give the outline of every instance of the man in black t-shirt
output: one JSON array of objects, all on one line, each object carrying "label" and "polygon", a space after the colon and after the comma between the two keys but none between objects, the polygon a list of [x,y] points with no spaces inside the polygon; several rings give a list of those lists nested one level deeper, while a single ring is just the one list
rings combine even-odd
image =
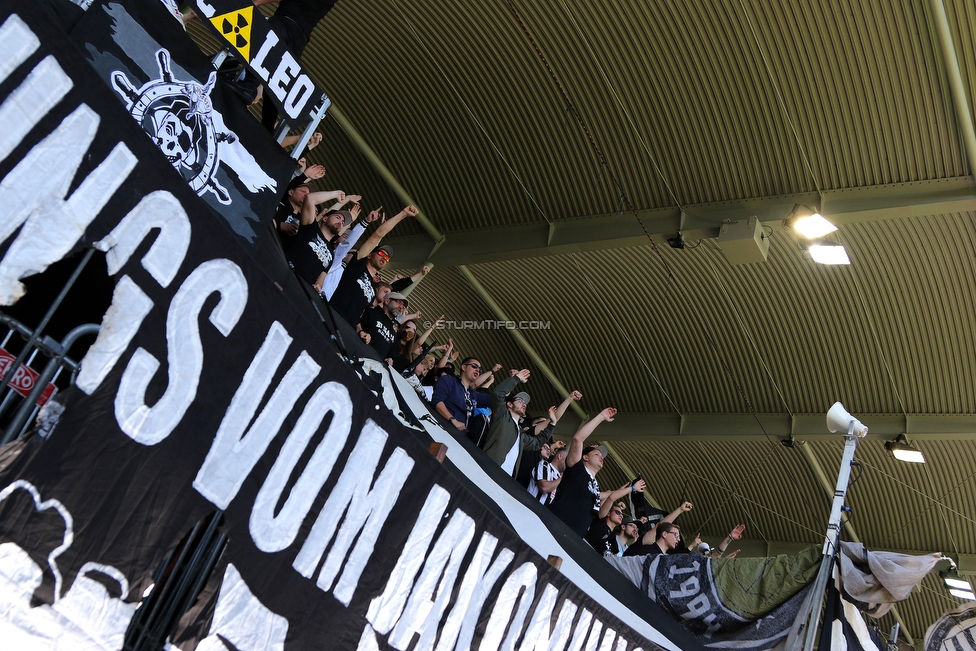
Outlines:
[{"label": "man in black t-shirt", "polygon": [[347,211],[330,211],[308,223],[302,222],[287,251],[288,263],[298,275],[320,292],[325,276],[333,262],[333,239],[341,230],[345,224]]},{"label": "man in black t-shirt", "polygon": [[[393,217],[384,221],[380,225],[359,249],[354,257],[347,265],[329,302],[332,306],[350,325],[354,326],[359,323],[363,313],[371,303],[375,295],[374,283],[379,282],[379,273],[391,259],[393,252],[392,247],[379,245],[383,237],[405,218],[418,215],[418,210],[413,206],[408,206]],[[397,291],[413,283],[412,279],[402,279],[408,281],[403,287],[394,284],[393,289]]]},{"label": "man in black t-shirt", "polygon": [[297,232],[300,224],[302,209],[305,197],[313,190],[311,182],[315,179],[321,178],[325,173],[325,168],[321,165],[315,165],[307,168],[292,179],[289,183],[285,193],[278,205],[273,220],[273,225],[279,236],[283,247],[286,251],[293,237]]},{"label": "man in black t-shirt", "polygon": [[680,532],[678,526],[668,521],[661,521],[656,528],[656,542],[650,542],[649,535],[653,534],[654,530],[650,531],[636,543],[628,547],[623,556],[653,556],[670,552],[677,547],[680,542]]},{"label": "man in black t-shirt", "polygon": [[301,210],[305,196],[311,192],[311,185],[309,180],[301,173],[293,179],[289,184],[284,195],[276,208],[273,224],[281,239],[283,247],[287,250],[293,236],[297,233],[300,222]]},{"label": "man in black t-shirt", "polygon": [[582,425],[573,436],[566,459],[567,469],[562,475],[556,497],[550,506],[550,510],[582,538],[586,533],[594,518],[605,518],[614,502],[624,496],[631,490],[643,490],[644,482],[642,479],[631,487],[629,483],[613,492],[601,493],[596,477],[603,464],[608,449],[602,446],[593,446],[583,447],[583,444],[601,422],[611,422],[618,411],[614,408],[607,408]]},{"label": "man in black t-shirt", "polygon": [[585,539],[598,553],[605,557],[619,555],[619,549],[614,529],[622,523],[626,506],[621,500],[614,503],[605,518],[593,520],[586,534]]},{"label": "man in black t-shirt", "polygon": [[[344,192],[338,190],[306,193],[302,202],[299,227],[287,249],[286,254],[289,264],[307,283],[311,284],[317,292],[321,292],[324,279],[333,261],[334,240],[343,227],[359,215],[359,206],[357,202],[351,211],[330,210],[318,215],[317,206],[328,201],[337,200],[337,207],[348,199]],[[359,199],[358,195],[349,195],[348,198]]]},{"label": "man in black t-shirt", "polygon": [[397,338],[398,326],[395,319],[407,308],[407,298],[397,292],[390,292],[384,300],[382,307],[372,307],[364,312],[360,324],[364,332],[370,335],[369,345],[384,359],[391,363],[397,351]]},{"label": "man in black t-shirt", "polygon": [[640,538],[623,553],[627,556],[652,554],[661,553],[653,549],[660,544],[662,530],[670,531],[672,527],[676,533],[666,536],[671,542],[677,536],[676,544],[664,551],[669,551],[680,544],[680,534],[677,526],[673,522],[681,514],[692,510],[693,506],[691,502],[685,502],[663,520],[654,525],[650,526]]}]

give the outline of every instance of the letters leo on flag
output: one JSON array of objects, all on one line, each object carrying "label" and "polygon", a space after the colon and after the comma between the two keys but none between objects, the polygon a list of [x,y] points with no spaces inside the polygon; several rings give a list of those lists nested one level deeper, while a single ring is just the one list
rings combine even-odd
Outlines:
[{"label": "letters leo on flag", "polygon": [[271,99],[293,128],[298,128],[307,124],[313,115],[323,113],[332,102],[288,49],[283,39],[260,12],[255,12],[253,4],[245,0],[196,0],[197,12],[207,19],[203,22],[242,58],[248,67],[264,84],[267,98]]}]

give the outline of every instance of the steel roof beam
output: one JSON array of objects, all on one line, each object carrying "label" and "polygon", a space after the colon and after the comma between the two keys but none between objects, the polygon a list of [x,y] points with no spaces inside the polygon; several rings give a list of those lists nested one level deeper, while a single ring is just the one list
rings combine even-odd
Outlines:
[{"label": "steel roof beam", "polygon": [[[681,231],[687,241],[716,237],[723,220],[736,221],[754,215],[775,231],[781,230],[783,221],[798,203],[820,208],[822,214],[839,226],[882,220],[976,211],[976,195],[972,177],[956,178],[827,191],[820,196],[813,192],[684,206],[684,210],[675,207],[641,210],[638,214],[652,236],[660,244]],[[447,232],[439,247],[433,247],[431,239],[425,235],[387,238],[397,251],[396,263],[398,268],[417,268],[427,261],[439,266],[455,266],[599,250],[647,245],[647,238],[634,217],[628,212],[556,219],[550,224],[544,221],[509,225],[502,227]]]},{"label": "steel roof beam", "polygon": [[944,72],[949,85],[961,138],[970,170],[976,165],[976,130],[973,123],[973,115],[969,106],[968,95],[971,90],[967,88],[960,69],[959,54],[954,41],[943,0],[928,0],[929,16],[935,27],[945,68]]},{"label": "steel roof beam", "polygon": [[[797,440],[839,440],[842,436],[827,432],[824,413],[800,414],[758,414],[766,435],[751,414],[688,414],[681,416],[669,413],[630,413],[618,413],[612,425],[600,430],[599,439],[613,441],[637,440],[648,442],[700,442],[737,440],[742,441],[765,441],[767,436],[787,440],[791,435]],[[867,438],[887,440],[904,433],[911,440],[960,440],[976,438],[976,414],[933,415],[929,414],[876,414],[858,412],[857,417],[870,429]],[[578,424],[571,418],[564,417],[557,426],[556,435],[563,438],[572,434]]]}]

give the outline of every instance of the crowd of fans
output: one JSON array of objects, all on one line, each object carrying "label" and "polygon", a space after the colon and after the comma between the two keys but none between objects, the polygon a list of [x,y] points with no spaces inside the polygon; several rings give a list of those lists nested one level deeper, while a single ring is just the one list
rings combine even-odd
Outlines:
[{"label": "crowd of fans", "polygon": [[[720,557],[732,541],[741,538],[744,524],[732,530],[722,544],[711,550],[698,536],[685,545],[675,520],[693,507],[686,501],[669,514],[647,505],[642,497],[647,483],[640,477],[613,490],[602,490],[597,477],[608,455],[607,447],[587,442],[600,424],[614,420],[616,409],[607,407],[582,425],[568,442],[553,441],[553,428],[573,402],[582,400],[582,393],[575,391],[534,419],[526,415],[531,397],[518,387],[530,380],[530,369],[511,369],[505,374],[500,363],[487,369],[477,357],[466,357],[457,365],[459,354],[452,339],[439,346],[429,340],[443,320],[443,315],[421,332],[418,325],[419,311],[412,312],[405,290],[430,272],[426,266],[413,276],[383,281],[380,275],[395,254],[391,246],[382,244],[383,238],[401,221],[418,213],[412,205],[387,219],[380,207],[363,216],[359,196],[337,191],[317,191],[311,184],[325,173],[319,166],[303,167],[289,186],[273,220],[287,258],[295,274],[331,305],[336,315],[358,331],[362,340],[408,382],[449,425],[472,441],[580,537],[605,556],[692,552]],[[371,224],[377,227],[361,242]],[[320,140],[317,134],[309,141],[316,145]]]},{"label": "crowd of fans", "polygon": [[[505,374],[500,363],[487,369],[477,357],[466,357],[457,365],[459,354],[452,339],[440,346],[429,340],[443,320],[443,315],[421,332],[418,325],[419,311],[412,312],[405,290],[430,272],[426,266],[413,276],[383,281],[380,276],[394,255],[393,248],[381,241],[402,220],[417,215],[417,209],[410,205],[388,219],[380,206],[363,216],[358,195],[314,189],[311,184],[325,174],[321,166],[305,167],[303,161],[279,206],[273,222],[294,273],[331,305],[336,315],[350,324],[381,359],[402,376],[448,424],[473,442],[563,522],[603,556],[699,553],[715,557],[724,554],[729,543],[740,538],[745,525],[735,527],[721,544],[712,550],[696,536],[689,544],[683,541],[676,520],[693,506],[686,501],[669,514],[647,505],[643,498],[646,482],[640,477],[613,490],[602,490],[597,477],[608,455],[607,447],[587,441],[601,423],[613,421],[617,409],[607,407],[582,425],[568,442],[553,441],[553,428],[573,402],[582,400],[582,393],[575,391],[534,419],[526,415],[531,397],[518,387],[530,380],[530,369],[511,369]],[[322,140],[317,133],[309,140],[312,147]],[[371,224],[377,224],[369,236],[363,239]]]}]

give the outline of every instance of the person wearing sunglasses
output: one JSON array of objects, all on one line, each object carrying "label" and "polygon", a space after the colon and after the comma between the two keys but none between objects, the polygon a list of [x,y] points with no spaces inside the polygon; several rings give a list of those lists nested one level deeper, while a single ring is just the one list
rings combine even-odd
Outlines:
[{"label": "person wearing sunglasses", "polygon": [[599,519],[594,519],[586,534],[585,539],[598,553],[605,557],[616,556],[620,553],[616,535],[614,535],[614,530],[622,524],[624,517],[626,506],[624,501],[615,501],[611,507],[606,517]]},{"label": "person wearing sunglasses", "polygon": [[479,360],[474,357],[468,357],[463,360],[460,366],[460,376],[456,377],[450,374],[443,375],[437,380],[433,390],[432,401],[438,414],[447,420],[459,431],[463,432],[467,431],[470,419],[476,408],[491,408],[491,396],[474,391],[474,384],[481,374],[482,366]]},{"label": "person wearing sunglasses", "polygon": [[[354,327],[359,323],[362,316],[373,300],[375,295],[374,285],[378,281],[379,273],[391,260],[393,253],[392,247],[386,245],[380,246],[382,239],[403,219],[418,215],[418,209],[413,206],[407,206],[398,214],[384,221],[380,220],[380,225],[360,247],[344,269],[329,303],[338,314]],[[400,292],[412,283],[413,279],[403,279],[392,284],[394,291]]]},{"label": "person wearing sunglasses", "polygon": [[551,511],[581,538],[585,536],[594,518],[605,518],[614,503],[625,496],[632,488],[629,482],[622,488],[612,492],[601,492],[597,477],[608,452],[606,446],[592,445],[584,446],[585,442],[602,422],[612,422],[617,412],[616,408],[608,407],[579,427],[571,440],[566,460],[566,469],[561,478],[557,494],[550,507]]}]

